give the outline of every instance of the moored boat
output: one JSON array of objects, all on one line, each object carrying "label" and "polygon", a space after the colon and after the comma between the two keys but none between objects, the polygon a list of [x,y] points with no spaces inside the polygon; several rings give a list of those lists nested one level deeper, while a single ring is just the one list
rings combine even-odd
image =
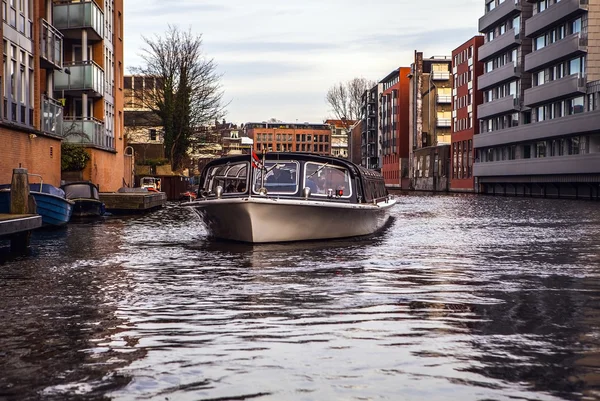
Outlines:
[{"label": "moored boat", "polygon": [[66,198],[74,202],[73,213],[73,217],[97,217],[102,216],[105,212],[105,207],[104,203],[100,201],[98,187],[90,181],[78,181],[76,182],[71,182],[61,185],[61,188],[65,193]]},{"label": "moored boat", "polygon": [[[67,224],[70,220],[72,215],[74,203],[66,198],[63,190],[52,185],[40,183],[29,184],[30,189],[30,193],[34,198],[36,202],[37,212],[42,218],[42,226],[61,226]],[[10,184],[0,185],[0,213],[8,213],[10,209]]]},{"label": "moored boat", "polygon": [[363,168],[343,159],[304,153],[267,153],[262,156],[262,161],[256,155],[253,160],[247,155],[226,157],[212,161],[205,166],[201,176],[197,199],[182,205],[194,208],[202,218],[212,236],[223,239],[257,243],[328,239],[370,235],[384,226],[389,217],[389,210],[397,201],[387,193],[382,176],[377,172]]}]

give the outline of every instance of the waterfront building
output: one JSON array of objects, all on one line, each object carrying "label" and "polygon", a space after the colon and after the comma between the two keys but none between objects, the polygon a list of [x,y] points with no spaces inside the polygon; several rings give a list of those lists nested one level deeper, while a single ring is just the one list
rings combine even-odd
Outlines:
[{"label": "waterfront building", "polygon": [[479,19],[479,29],[485,36],[485,44],[480,48],[479,59],[485,63],[485,72],[479,79],[479,86],[484,92],[484,103],[478,107],[481,133],[475,136],[476,160],[474,171],[480,192],[518,195],[598,198],[600,187],[600,111],[598,107],[600,87],[600,23],[600,1],[567,0],[517,1],[485,0],[485,14]]},{"label": "waterfront building", "polygon": [[165,159],[164,140],[164,129],[160,117],[148,107],[148,92],[155,89],[157,82],[156,78],[152,77],[126,75],[124,79],[124,127],[127,146],[130,146],[134,150],[136,164],[144,164],[149,160]]},{"label": "waterfront building", "polygon": [[[64,106],[64,120],[63,133],[64,141],[85,147],[91,158],[79,179],[91,181],[98,185],[101,191],[115,191],[124,185],[128,186],[134,184],[127,181],[130,174],[125,174],[125,166],[132,163],[124,157],[125,142],[124,137],[123,59],[123,0],[64,0],[57,2],[46,0],[35,0],[37,6],[45,5],[49,16],[51,3],[54,26],[63,35],[64,69],[53,72],[54,98],[60,98]],[[33,3],[20,1],[11,3]]]},{"label": "waterfront building", "polygon": [[328,124],[298,123],[272,122],[264,122],[260,123],[250,122],[244,125],[245,136],[251,138],[253,141],[254,150],[258,152],[266,151],[289,152],[307,152],[325,155],[330,155],[331,137],[331,129]]},{"label": "waterfront building", "polygon": [[367,168],[380,171],[381,167],[381,148],[379,144],[380,134],[378,113],[380,98],[379,94],[382,93],[382,84],[379,83],[364,92],[361,98],[362,107],[361,108],[362,119],[361,146],[361,160],[360,165]]},{"label": "waterfront building", "polygon": [[[60,186],[61,174],[61,144],[63,128],[63,106],[54,95],[53,87],[54,75],[63,68],[63,35],[54,25],[52,1],[9,1],[3,0],[3,22],[0,26],[3,38],[3,68],[0,72],[0,80],[4,101],[0,103],[0,138],[3,142],[2,157],[0,157],[0,183],[11,183],[12,169],[21,167],[27,169],[29,173],[40,175],[45,183]],[[39,181],[32,178],[32,182]]]},{"label": "waterfront building", "polygon": [[350,128],[349,159],[354,163],[360,165],[361,163],[361,140],[363,128],[363,121],[362,119],[355,122]]},{"label": "waterfront building", "polygon": [[452,96],[453,80],[451,73],[451,56],[437,56],[427,59],[423,59],[423,53],[415,51],[414,61],[411,66],[409,85],[409,123],[410,129],[409,144],[411,151],[411,158],[409,166],[409,175],[411,179],[411,187],[416,190],[439,191],[448,191],[449,180],[452,106],[448,96]]},{"label": "waterfront building", "polygon": [[[461,45],[452,52],[452,67],[454,87],[452,91],[452,106],[451,163],[450,191],[467,192],[474,192],[473,162],[475,154],[473,144],[473,136],[479,132],[479,125],[477,117],[477,106],[482,103],[482,94],[478,86],[478,77],[483,74],[483,63],[478,60],[479,48],[484,42],[483,36],[475,36]],[[446,101],[451,100],[443,95],[438,95],[438,99]]]},{"label": "waterfront building", "polygon": [[355,124],[355,120],[339,120],[329,119],[324,122],[329,125],[331,129],[331,155],[347,159],[349,158],[350,127]]},{"label": "waterfront building", "polygon": [[410,67],[400,67],[393,71],[380,81],[382,92],[380,97],[378,117],[381,134],[381,152],[382,156],[381,165],[381,171],[387,186],[393,188],[409,188],[410,184],[409,173],[409,161],[410,155],[409,138],[410,134],[409,117],[409,81]]}]

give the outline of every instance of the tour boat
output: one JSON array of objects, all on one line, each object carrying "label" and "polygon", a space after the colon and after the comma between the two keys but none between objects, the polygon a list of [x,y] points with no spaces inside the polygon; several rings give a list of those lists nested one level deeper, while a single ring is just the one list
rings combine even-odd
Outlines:
[{"label": "tour boat", "polygon": [[261,243],[329,239],[370,235],[383,227],[389,217],[389,210],[397,202],[386,190],[383,178],[379,173],[362,167],[343,159],[306,153],[275,152],[262,154],[262,158],[252,151],[252,155],[229,156],[211,161],[205,167],[201,175],[197,199],[182,205],[193,208],[201,216],[211,235],[217,238],[253,243]]},{"label": "tour boat", "polygon": [[90,181],[78,181],[76,182],[71,182],[61,185],[61,188],[65,193],[66,198],[74,202],[73,217],[97,217],[102,216],[105,212],[105,205],[99,198],[99,194],[98,187]]}]

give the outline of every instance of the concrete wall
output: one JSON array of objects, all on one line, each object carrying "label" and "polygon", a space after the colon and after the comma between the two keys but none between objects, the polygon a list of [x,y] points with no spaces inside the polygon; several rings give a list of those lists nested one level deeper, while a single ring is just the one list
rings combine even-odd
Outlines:
[{"label": "concrete wall", "polygon": [[[19,167],[27,169],[29,173],[38,174],[42,175],[44,183],[60,186],[61,176],[61,144],[60,140],[53,138],[35,134],[33,138],[30,134],[9,129],[4,127],[0,127],[0,140],[2,144],[2,155],[0,158],[0,184],[10,183],[12,178],[12,170]],[[37,178],[32,177],[29,182],[40,182]]]}]

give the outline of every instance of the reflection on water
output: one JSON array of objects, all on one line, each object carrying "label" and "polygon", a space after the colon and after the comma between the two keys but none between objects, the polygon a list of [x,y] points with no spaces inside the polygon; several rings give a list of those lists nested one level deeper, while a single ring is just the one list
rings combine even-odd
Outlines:
[{"label": "reflection on water", "polygon": [[600,307],[600,210],[597,203],[464,196],[444,197],[401,197],[390,226],[371,238],[287,244],[252,245],[211,240],[193,213],[174,205],[149,215],[72,224],[63,230],[36,233],[33,239],[33,255],[0,262],[0,400],[42,399],[187,400],[243,399],[282,400],[415,399],[491,399],[572,400],[600,398]]}]

